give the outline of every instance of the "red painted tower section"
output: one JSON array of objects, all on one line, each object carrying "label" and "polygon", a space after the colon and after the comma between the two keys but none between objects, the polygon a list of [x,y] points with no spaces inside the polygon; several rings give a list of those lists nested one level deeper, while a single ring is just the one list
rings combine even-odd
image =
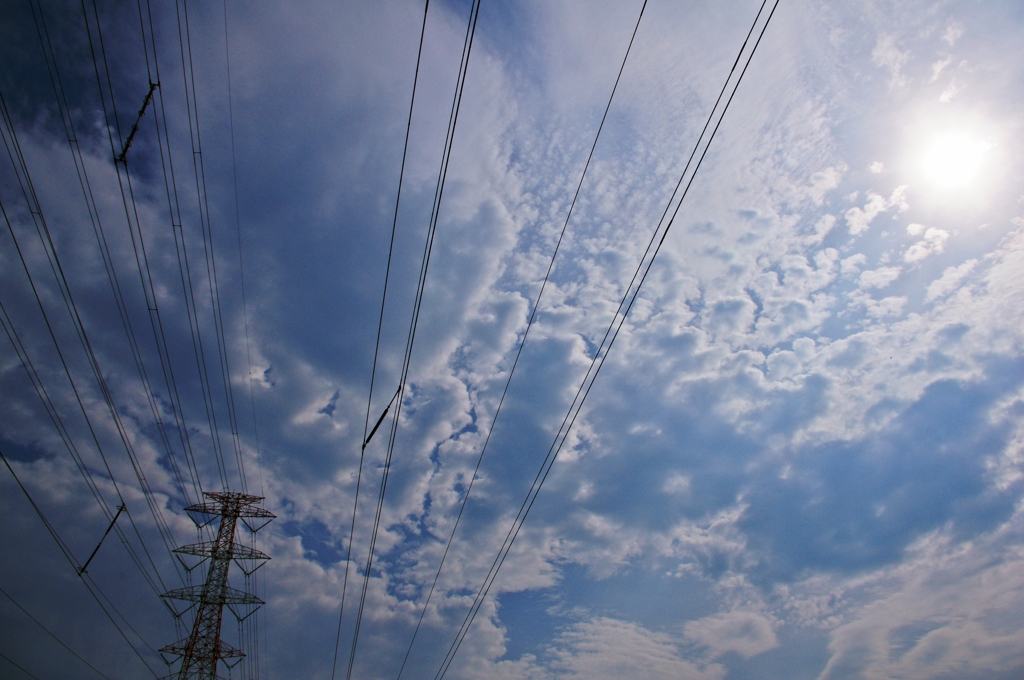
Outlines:
[{"label": "red painted tower section", "polygon": [[161,596],[165,598],[189,601],[197,604],[197,611],[189,637],[160,649],[162,653],[181,656],[181,665],[176,675],[179,680],[216,680],[217,667],[220,660],[239,659],[245,654],[221,640],[221,633],[224,605],[234,608],[253,610],[264,602],[253,595],[228,586],[228,572],[232,561],[244,560],[250,563],[270,559],[264,553],[235,543],[235,530],[239,519],[258,529],[276,516],[255,504],[264,498],[235,492],[206,492],[207,502],[190,506],[185,510],[191,515],[211,515],[220,519],[216,540],[180,547],[173,552],[210,559],[204,585],[171,590]]}]

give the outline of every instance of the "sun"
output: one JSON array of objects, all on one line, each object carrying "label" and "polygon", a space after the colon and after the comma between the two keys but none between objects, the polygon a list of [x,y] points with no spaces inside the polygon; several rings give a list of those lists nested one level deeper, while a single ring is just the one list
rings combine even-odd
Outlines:
[{"label": "sun", "polygon": [[962,133],[951,133],[934,137],[929,144],[922,160],[922,166],[926,176],[931,182],[942,188],[951,189],[969,187],[979,174],[991,145],[983,141]]}]

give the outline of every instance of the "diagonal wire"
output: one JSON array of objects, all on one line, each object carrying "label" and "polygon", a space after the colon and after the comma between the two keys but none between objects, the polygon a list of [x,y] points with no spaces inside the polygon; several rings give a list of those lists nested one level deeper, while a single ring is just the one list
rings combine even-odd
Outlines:
[{"label": "diagonal wire", "polygon": [[457,82],[446,137],[446,147],[443,154],[421,266],[411,321],[407,339],[394,416],[392,421],[369,547],[349,658],[346,680],[350,680],[354,664],[362,618],[371,572],[376,541],[378,534],[383,507],[404,397],[425,289],[425,284],[437,227],[456,130],[480,8],[480,0],[475,0],[470,6],[470,13]]},{"label": "diagonal wire", "polygon": [[474,471],[466,490],[457,516],[427,596],[422,608],[397,677],[400,680],[421,626],[427,609],[438,581],[479,471],[498,417],[533,324],[576,203],[586,176],[605,122],[636,36],[648,1],[644,0],[639,15],[617,75],[569,209],[528,321],[485,439],[477,460]]},{"label": "diagonal wire", "polygon": [[[407,123],[392,227],[375,345],[370,384],[357,476],[351,523],[349,532],[341,601],[339,612],[334,658],[332,664],[332,680],[334,680],[339,650],[352,547],[363,467],[365,450],[368,443],[367,435],[382,331],[382,327],[395,240],[399,208],[404,179],[404,171],[407,158],[411,125],[422,58],[426,24],[429,7],[429,0],[425,0],[424,10]],[[392,400],[399,395],[397,390]]]},{"label": "diagonal wire", "polygon": [[[715,112],[731,80],[767,2],[764,0],[712,110],[654,233],[602,341],[555,438],[494,562],[443,661],[435,676],[435,680],[439,680],[444,677],[497,576],[563,445],[628,315],[676,217],[738,88],[778,4],[776,0],[740,73],[711,133],[668,222],[662,226],[694,157],[700,149],[702,139],[715,116]],[[657,244],[648,261],[647,256],[656,240]],[[639,282],[633,287],[639,275]]]},{"label": "diagonal wire", "polygon": [[[238,252],[239,279],[242,307],[242,315],[246,353],[246,372],[252,419],[260,495],[265,495],[259,434],[252,375],[251,343],[250,339],[245,281],[245,271],[241,230],[238,185],[231,71],[231,58],[227,1],[223,0],[224,36],[229,129],[231,149],[231,165],[235,223]],[[245,640],[245,647],[248,651],[246,656],[244,669],[250,680],[259,676],[260,659],[258,646],[255,641],[259,618],[262,614],[262,609],[257,609],[251,617],[239,622],[239,641]],[[246,575],[246,591],[259,597],[259,582]],[[255,548],[256,533],[252,535]],[[250,584],[255,588],[250,591]],[[235,428],[237,434],[237,421]]]},{"label": "diagonal wire", "polygon": [[[0,111],[4,125],[0,129],[0,134],[37,232],[66,307],[109,410],[116,416],[105,382],[97,364],[58,258],[39,202],[32,183],[3,94],[0,91]],[[121,504],[125,503],[106,457],[98,436],[77,388],[36,285],[5,209],[0,201],[0,209],[38,306],[65,373],[74,393],[80,410],[87,424],[91,436]],[[128,513],[134,531],[162,589],[161,576],[130,513]],[[128,540],[119,527],[114,530],[127,548]],[[111,520],[112,514],[108,506],[101,501],[106,517]],[[123,443],[128,447],[123,430],[119,428]],[[115,424],[120,424],[119,419],[115,416]],[[147,580],[153,585],[150,577],[146,575]]]},{"label": "diagonal wire", "polygon": [[112,680],[93,666],[65,643],[37,619],[8,593],[0,587],[0,593],[8,599],[23,613],[54,640],[89,668],[106,680]]},{"label": "diagonal wire", "polygon": [[[177,483],[187,503],[190,503],[187,489],[169,438],[165,430],[159,406],[141,354],[107,240],[85,161],[74,126],[71,107],[68,101],[41,2],[30,3],[37,32],[52,87],[88,213],[123,327],[130,346],[137,371],[161,441],[168,454],[168,459]],[[150,322],[155,339],[164,379],[170,393],[174,426],[181,440],[193,489],[197,496],[201,498],[188,447],[184,445],[188,432],[182,432],[184,422],[178,417],[172,369],[161,346],[157,327],[162,327],[156,296],[152,294],[152,277],[150,273],[150,287],[147,291],[135,236],[129,219],[128,225],[133,244],[143,290],[150,312]],[[140,230],[139,239],[145,260],[145,248]],[[151,78],[151,89],[156,87]],[[146,259],[146,271],[150,271]]]},{"label": "diagonal wire", "polygon": [[[6,467],[53,539],[57,544],[59,549],[71,566],[77,573],[80,566],[67,545],[46,517],[18,476],[1,449],[0,452],[0,459]],[[110,602],[91,578],[87,579],[79,573],[80,578],[101,609],[133,651],[154,677],[158,677],[155,673],[101,600],[97,593],[103,595],[103,599],[113,608]],[[128,625],[134,634],[148,646],[138,633]],[[118,613],[124,621],[123,616]]]},{"label": "diagonal wire", "polygon": [[40,680],[39,678],[21,666],[5,655],[0,651],[0,657],[12,665],[26,675],[30,677],[34,680]]}]

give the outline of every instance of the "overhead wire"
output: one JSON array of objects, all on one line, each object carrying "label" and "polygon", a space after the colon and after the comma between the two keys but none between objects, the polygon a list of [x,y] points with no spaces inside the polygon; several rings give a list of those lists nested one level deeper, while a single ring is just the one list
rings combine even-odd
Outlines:
[{"label": "overhead wire", "polygon": [[[169,528],[155,499],[132,443],[113,400],[112,394],[98,362],[58,253],[21,148],[17,133],[5,102],[0,94],[4,123],[7,130],[4,140],[7,151],[41,243],[62,298],[105,404],[114,424],[155,522],[160,536],[170,556],[171,540]],[[128,516],[148,557],[149,553],[129,511]],[[163,582],[154,562],[153,567],[157,580]],[[26,262],[22,261],[26,274],[31,278]],[[41,301],[37,298],[41,311],[45,314]],[[57,344],[56,336],[51,333],[52,340]],[[172,558],[172,563],[177,571],[177,566]],[[11,229],[12,238],[17,239]],[[68,378],[73,383],[69,371]]]},{"label": "overhead wire", "polygon": [[[9,128],[12,142],[21,172],[15,167],[24,194],[48,259],[57,281],[59,289],[98,383],[100,389],[139,481],[165,544],[169,549],[168,541],[169,531],[149,488],[116,409],[113,405],[110,393],[99,367],[73,298],[47,226],[17,140],[17,135],[5,107],[5,121]],[[154,569],[159,579],[159,573],[154,564]]]},{"label": "overhead wire", "polygon": [[[158,88],[156,100],[159,108],[154,108],[153,117],[170,224],[175,246],[175,251],[192,348],[215,458],[220,461],[216,438],[217,434],[209,410],[212,397],[209,393],[208,384],[203,379],[203,351],[201,334],[185,238],[182,213],[173,158],[173,154],[164,97],[162,88]],[[147,72],[149,68],[149,51],[145,39],[145,29],[148,22],[153,61],[153,75],[157,82],[161,82],[159,55],[156,45],[156,34],[150,1],[146,0],[146,21],[143,17],[141,3],[137,2],[140,18],[140,23],[146,56]],[[175,374],[170,370],[171,394],[180,414],[184,437],[182,444],[188,451],[196,469],[197,483],[201,495],[203,488],[195,459],[195,455]],[[161,337],[164,347],[168,347],[165,330],[161,324]],[[222,488],[226,488],[226,480],[221,472]],[[218,464],[217,469],[220,474],[222,466]],[[161,120],[165,121],[161,127]]]},{"label": "overhead wire", "polygon": [[[231,160],[235,221],[239,263],[239,284],[241,295],[243,324],[246,350],[247,376],[249,391],[260,495],[265,496],[258,426],[252,377],[252,364],[244,270],[244,264],[238,186],[231,71],[231,57],[227,0],[222,0],[224,22],[225,59],[227,82],[228,115],[231,149]],[[262,611],[261,607],[253,612],[251,616],[240,622],[240,630],[244,624],[245,631],[240,633],[240,638],[245,637],[246,647],[249,651],[245,659],[249,680],[258,680],[260,673],[260,658],[258,640],[259,622]],[[259,598],[260,582],[246,573],[246,590]],[[256,533],[252,533],[252,547],[256,549]],[[254,586],[250,592],[249,585]]]},{"label": "overhead wire", "polygon": [[[104,605],[97,593],[102,594],[100,588],[91,578],[79,572],[80,565],[67,545],[42,511],[20,479],[1,449],[0,458],[50,535],[57,544],[58,548],[70,565],[75,571],[93,598],[121,636],[139,659],[156,679],[157,675],[115,619],[108,608],[114,609],[108,598],[103,595],[108,604]],[[152,651],[149,646],[137,631],[128,624],[131,631]],[[127,623],[125,618],[117,612],[120,617]]]},{"label": "overhead wire", "polygon": [[35,680],[40,680],[39,678],[18,664],[1,652],[0,653],[0,658],[2,658],[9,663],[26,675]]},{"label": "overhead wire", "polygon": [[471,4],[458,77],[446,134],[445,146],[439,171],[419,275],[411,320],[407,337],[394,414],[392,420],[366,562],[346,676],[346,680],[350,680],[354,665],[362,619],[385,496],[407,382],[429,267],[454,141],[480,9],[480,0],[474,0]]},{"label": "overhead wire", "polygon": [[[68,100],[40,0],[36,0],[35,5],[30,3],[41,47],[52,87],[87,210],[108,279],[144,392],[162,444],[167,453],[172,472],[187,505],[190,501],[186,485],[165,427],[159,406],[141,353],[115,267],[94,195],[92,185],[75,129]],[[149,316],[168,392],[172,393],[173,371],[166,360],[156,327],[163,328],[154,294],[152,304],[139,264],[140,279],[150,312]],[[184,443],[182,431],[183,425],[179,420],[173,394],[170,394],[174,426],[181,438],[192,487],[196,497],[200,497],[197,473]],[[129,218],[128,225],[138,265],[139,261],[138,248]],[[150,291],[153,289],[150,275]]]},{"label": "overhead wire", "polygon": [[[0,118],[4,122],[0,129],[0,134],[31,216],[31,220],[39,237],[63,301],[109,410],[114,412],[115,426],[120,422],[94,355],[58,257],[20,147],[15,129],[2,92],[0,92]],[[0,208],[32,292],[58,356],[94,443],[121,504],[126,505],[99,438],[71,372],[42,299],[6,210],[0,202]],[[162,577],[152,558],[132,515],[128,512],[128,517],[144,553],[152,568],[154,576],[163,588]],[[105,501],[101,501],[107,520],[112,519],[112,513]],[[123,542],[127,544],[127,539],[118,526],[115,530]],[[122,437],[122,442],[128,447],[127,441]],[[119,428],[119,434],[124,435],[124,430]]]},{"label": "overhead wire", "polygon": [[599,124],[576,189],[534,304],[503,389],[465,492],[457,515],[427,596],[421,609],[418,619],[398,673],[397,680],[400,680],[421,626],[470,496],[507,393],[532,327],[574,209],[592,160],[613,100],[634,42],[647,5],[647,0],[643,1],[640,12]]},{"label": "overhead wire", "polygon": [[401,391],[397,390],[372,430],[368,432],[385,309],[397,228],[397,222],[404,180],[404,173],[407,158],[412,119],[416,98],[430,0],[425,0],[411,97],[403,147],[395,205],[379,315],[363,431],[361,442],[352,513],[347,543],[344,575],[331,677],[334,680],[340,643],[352,549],[366,446],[381,424],[392,404]]},{"label": "overhead wire", "polygon": [[[77,449],[32,362],[23,343],[17,333],[4,306],[0,302],[0,323],[11,342],[36,391],[43,403],[44,407],[73,458],[103,512],[110,518],[109,509],[88,468]],[[116,608],[88,575],[84,572],[66,545],[57,535],[22,485],[22,489],[65,555],[76,569],[77,575],[95,586],[100,597],[107,601],[108,605],[137,636],[142,639],[127,620]],[[163,590],[162,584],[158,585],[144,565],[134,547],[119,527],[115,527],[115,531],[132,560],[152,590],[159,595]],[[146,556],[153,567],[152,559],[130,514],[125,510]],[[4,461],[21,487],[20,480],[6,461]],[[116,480],[110,478],[116,492],[124,504],[116,485]],[[0,202],[0,210],[9,226],[5,210]],[[77,390],[72,382],[72,388],[78,400]]]},{"label": "overhead wire", "polygon": [[253,424],[254,440],[261,496],[264,494],[261,454],[258,423],[256,412],[254,392],[252,384],[252,369],[251,346],[248,319],[246,290],[244,272],[244,262],[240,218],[235,141],[230,51],[228,24],[227,1],[223,0],[225,31],[225,48],[230,139],[231,143],[232,177],[237,241],[239,258],[239,286],[241,294],[243,327],[246,347],[247,372]]},{"label": "overhead wire", "polygon": [[[181,11],[177,11],[179,40],[181,51],[187,106],[189,110],[189,127],[193,153],[193,164],[199,208],[200,225],[203,241],[211,308],[214,325],[216,345],[232,438],[239,478],[243,491],[247,493],[247,484],[237,425],[237,418],[230,375],[230,366],[225,337],[221,300],[214,247],[212,219],[209,203],[209,194],[206,179],[194,65],[192,54],[191,36],[187,0],[180,0]],[[187,105],[191,89],[191,106]]]},{"label": "overhead wire", "polygon": [[56,642],[94,672],[106,680],[111,680],[109,677],[100,671],[87,661],[79,654],[51,631],[8,593],[0,586],[0,594],[4,595],[8,600]]},{"label": "overhead wire", "polygon": [[[511,527],[460,628],[435,676],[435,680],[440,680],[446,674],[497,576],[561,450],[606,359],[633,306],[701,165],[778,5],[779,0],[775,1],[737,78],[733,81],[733,76],[768,1],[764,0],[761,5],[720,93],[662,215],[640,262],[584,378]],[[700,152],[702,142],[731,81],[734,86]],[[698,151],[700,155],[678,200],[676,196]],[[667,224],[664,220],[674,201],[675,207]]]},{"label": "overhead wire", "polygon": [[[103,514],[112,522],[111,510],[84,460],[42,380],[1,299],[0,301],[0,323],[43,406],[68,452]],[[159,595],[160,589],[138,555],[134,547],[120,529],[117,534],[132,561],[149,586]],[[0,202],[0,210],[9,226],[5,210]]]}]

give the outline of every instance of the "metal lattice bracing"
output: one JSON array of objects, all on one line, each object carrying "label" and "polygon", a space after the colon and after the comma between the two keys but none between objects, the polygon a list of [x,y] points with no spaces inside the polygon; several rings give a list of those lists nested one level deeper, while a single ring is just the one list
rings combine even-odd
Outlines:
[{"label": "metal lattice bracing", "polygon": [[230,564],[233,560],[259,563],[270,558],[263,553],[235,543],[235,531],[239,518],[251,528],[260,528],[276,516],[255,504],[264,498],[235,492],[206,492],[207,502],[190,506],[185,510],[193,517],[207,515],[212,517],[206,521],[196,521],[201,526],[221,518],[215,541],[183,546],[174,552],[210,559],[204,585],[175,589],[163,594],[165,598],[188,601],[196,604],[197,610],[191,633],[189,637],[160,649],[162,653],[181,656],[181,664],[177,676],[178,680],[214,680],[217,676],[218,661],[237,660],[244,656],[243,652],[223,642],[220,638],[224,605],[228,606],[240,618],[244,618],[264,602],[253,595],[230,587],[227,583]]}]

